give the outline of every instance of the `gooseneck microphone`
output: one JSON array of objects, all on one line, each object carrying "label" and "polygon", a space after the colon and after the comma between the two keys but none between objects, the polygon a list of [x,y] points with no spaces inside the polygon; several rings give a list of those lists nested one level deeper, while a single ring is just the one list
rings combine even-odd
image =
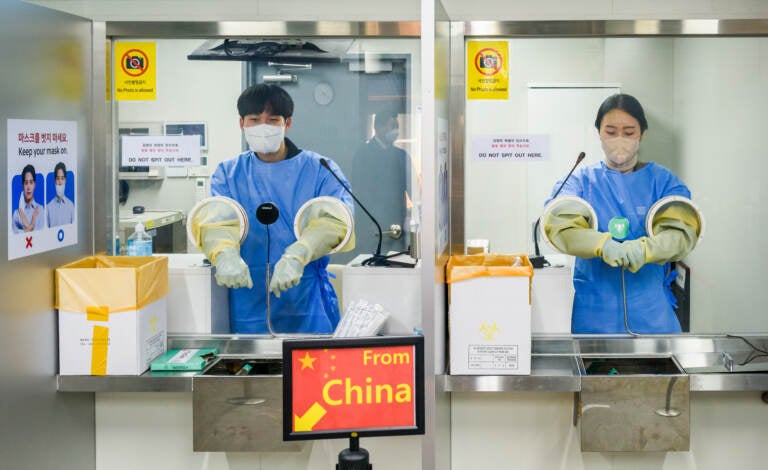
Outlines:
[{"label": "gooseneck microphone", "polygon": [[391,260],[389,257],[381,254],[381,248],[383,235],[381,227],[379,223],[355,195],[347,185],[333,170],[325,158],[321,158],[320,163],[333,177],[350,195],[353,199],[373,222],[377,228],[378,234],[377,248],[372,257],[367,259],[362,262],[363,265],[398,267],[414,267],[415,264]]},{"label": "gooseneck microphone", "polygon": [[267,238],[265,284],[266,282],[266,321],[268,330],[273,337],[277,335],[273,330],[271,323],[270,286],[270,273],[271,269],[270,256],[270,238],[269,225],[273,224],[279,217],[279,211],[276,205],[271,202],[267,202],[258,206],[256,210],[256,217],[259,222],[265,226]]},{"label": "gooseneck microphone", "polygon": [[[531,257],[530,260],[534,268],[540,268],[546,265],[546,259],[540,255],[538,240],[539,229],[541,217],[537,218],[537,219],[533,229],[533,236],[535,251],[535,256]],[[550,200],[553,200],[557,197],[567,181],[570,177],[576,168],[585,158],[585,152],[581,151],[578,156],[575,163]]]}]

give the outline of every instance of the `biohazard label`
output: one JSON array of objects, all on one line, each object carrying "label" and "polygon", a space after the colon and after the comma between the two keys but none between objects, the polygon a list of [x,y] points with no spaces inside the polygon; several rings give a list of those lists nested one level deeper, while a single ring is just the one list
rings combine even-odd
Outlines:
[{"label": "biohazard label", "polygon": [[475,369],[518,370],[519,359],[518,345],[468,345],[468,369]]}]

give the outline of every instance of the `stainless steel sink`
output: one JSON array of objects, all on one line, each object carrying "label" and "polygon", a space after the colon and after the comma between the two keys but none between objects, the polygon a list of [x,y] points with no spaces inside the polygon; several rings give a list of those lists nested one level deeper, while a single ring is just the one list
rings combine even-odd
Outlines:
[{"label": "stainless steel sink", "polygon": [[581,389],[579,402],[581,419],[581,451],[610,452],[667,451],[686,451],[690,449],[689,378],[671,355],[646,357],[630,356],[580,356]]}]

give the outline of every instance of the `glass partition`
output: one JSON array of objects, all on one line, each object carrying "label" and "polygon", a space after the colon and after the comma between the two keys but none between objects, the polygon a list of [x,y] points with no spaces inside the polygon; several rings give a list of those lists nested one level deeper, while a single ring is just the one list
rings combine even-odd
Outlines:
[{"label": "glass partition", "polygon": [[[121,239],[121,252],[125,254],[125,239],[133,233],[137,220],[146,223],[154,240],[154,252],[181,255],[201,252],[187,237],[187,214],[197,202],[211,195],[211,177],[219,164],[249,149],[239,125],[237,101],[242,90],[255,83],[274,83],[286,90],[294,102],[292,122],[285,135],[300,149],[311,150],[337,163],[353,192],[383,228],[382,253],[408,251],[408,223],[416,216],[420,198],[417,181],[420,173],[419,78],[419,41],[417,37],[328,37],[275,35],[267,37],[211,38],[128,38],[112,37],[113,52],[123,42],[151,42],[156,50],[156,98],[148,100],[113,100],[113,159],[119,183],[118,224],[115,235]],[[200,135],[200,160],[191,165],[137,165],[122,158],[125,137],[191,135]],[[375,224],[358,205],[355,209],[356,248],[349,252],[331,255],[330,264],[344,264],[356,258],[374,253],[379,237]],[[400,164],[392,165],[386,158],[400,158]],[[262,288],[264,281],[253,279],[255,288]],[[251,226],[259,223],[252,214],[248,214]],[[273,266],[281,254],[271,254]]]},{"label": "glass partition", "polygon": [[[595,37],[548,37],[544,25],[536,33],[467,37],[464,50],[468,77],[465,92],[465,238],[489,238],[492,252],[535,253],[532,228],[556,182],[566,176],[581,151],[587,155],[584,165],[604,159],[594,124],[598,106],[606,96],[619,91],[639,98],[649,122],[638,153],[641,161],[658,163],[672,170],[687,184],[707,223],[701,240],[679,271],[690,298],[690,332],[702,334],[730,332],[768,332],[768,320],[761,308],[768,300],[768,293],[761,285],[768,275],[763,259],[768,254],[761,240],[768,212],[762,203],[766,162],[760,140],[768,98],[764,85],[768,79],[768,37],[670,37],[664,36],[606,37],[603,30]],[[508,95],[500,99],[473,99],[469,93],[472,59],[469,55],[474,41],[501,42],[508,61]],[[479,157],[483,136],[527,136],[548,135],[547,156],[539,161],[511,158],[491,160]],[[553,252],[540,240],[542,253]]]}]

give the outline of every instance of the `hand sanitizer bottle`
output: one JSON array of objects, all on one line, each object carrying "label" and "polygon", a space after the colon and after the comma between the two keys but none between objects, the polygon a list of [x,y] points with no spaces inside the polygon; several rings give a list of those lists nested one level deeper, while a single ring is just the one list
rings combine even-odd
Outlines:
[{"label": "hand sanitizer bottle", "polygon": [[127,252],[128,256],[152,256],[152,237],[146,233],[144,226],[141,222],[138,222],[135,228],[135,232],[127,239]]}]

